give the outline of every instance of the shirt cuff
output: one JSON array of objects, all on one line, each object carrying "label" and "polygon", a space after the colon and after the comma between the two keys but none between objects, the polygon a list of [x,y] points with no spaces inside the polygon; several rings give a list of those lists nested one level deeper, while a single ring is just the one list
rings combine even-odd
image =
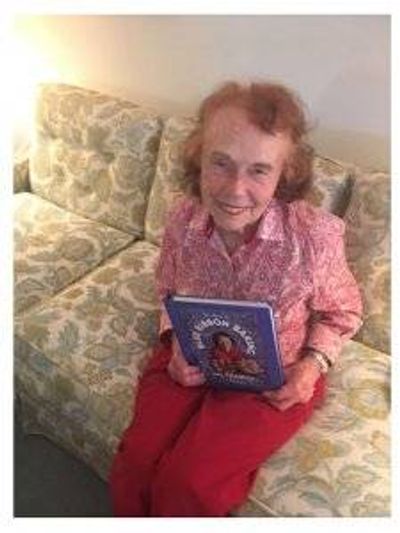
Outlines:
[{"label": "shirt cuff", "polygon": [[325,355],[333,366],[342,349],[344,342],[343,338],[329,326],[320,323],[312,325],[305,347],[312,349]]}]

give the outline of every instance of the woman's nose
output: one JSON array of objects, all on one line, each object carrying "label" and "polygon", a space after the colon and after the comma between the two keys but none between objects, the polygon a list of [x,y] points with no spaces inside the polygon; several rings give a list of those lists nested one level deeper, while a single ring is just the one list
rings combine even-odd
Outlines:
[{"label": "woman's nose", "polygon": [[230,192],[235,193],[240,193],[245,191],[247,186],[247,182],[245,173],[242,171],[235,171],[232,175],[229,181],[229,188]]}]

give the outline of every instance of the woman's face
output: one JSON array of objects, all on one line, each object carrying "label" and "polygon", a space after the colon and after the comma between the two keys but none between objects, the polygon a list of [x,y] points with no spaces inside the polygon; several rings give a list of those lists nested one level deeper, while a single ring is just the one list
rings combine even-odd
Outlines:
[{"label": "woman's face", "polygon": [[214,113],[205,126],[201,164],[201,172],[200,185],[202,201],[212,216],[218,229],[231,234],[243,235],[257,223],[275,192],[282,172],[293,145],[288,135],[283,133],[271,135],[264,132],[250,122],[244,110],[236,107],[222,107]]},{"label": "woman's face", "polygon": [[232,341],[228,337],[224,336],[219,336],[217,340],[218,346],[226,351],[228,351],[231,349],[232,345]]}]

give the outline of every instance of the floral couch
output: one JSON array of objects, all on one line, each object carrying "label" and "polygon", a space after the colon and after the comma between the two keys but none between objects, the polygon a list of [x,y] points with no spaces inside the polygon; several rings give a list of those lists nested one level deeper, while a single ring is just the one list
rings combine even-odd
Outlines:
[{"label": "floral couch", "polygon": [[[26,432],[43,434],[91,466],[105,480],[123,429],[128,426],[138,380],[157,336],[159,314],[154,287],[154,271],[159,251],[166,213],[176,199],[187,193],[181,165],[182,141],[194,125],[194,118],[169,117],[119,99],[88,90],[60,84],[41,85],[38,96],[34,136],[28,161],[19,161],[14,168],[15,206],[15,343],[15,394]],[[310,201],[345,218],[347,225],[346,243],[349,262],[364,294],[365,324],[353,340],[347,343],[337,365],[330,374],[327,398],[308,425],[262,467],[247,501],[233,513],[238,516],[390,516],[390,426],[389,287],[390,281],[389,216],[390,176],[381,172],[364,172],[359,168],[317,155],[314,161],[314,184],[309,197]]]}]

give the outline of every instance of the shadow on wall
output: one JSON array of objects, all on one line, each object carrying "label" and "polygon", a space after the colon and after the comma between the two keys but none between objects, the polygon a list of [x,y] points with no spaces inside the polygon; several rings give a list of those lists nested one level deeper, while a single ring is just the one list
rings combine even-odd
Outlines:
[{"label": "shadow on wall", "polygon": [[343,130],[332,130],[319,127],[312,131],[309,136],[310,142],[318,153],[325,156],[356,164],[365,170],[390,172],[390,139],[381,136],[359,131]]}]

